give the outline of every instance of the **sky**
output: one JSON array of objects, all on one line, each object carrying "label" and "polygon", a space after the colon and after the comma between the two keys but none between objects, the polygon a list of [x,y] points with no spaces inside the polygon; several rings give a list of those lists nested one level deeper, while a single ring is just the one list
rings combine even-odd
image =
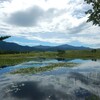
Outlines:
[{"label": "sky", "polygon": [[10,35],[11,37],[5,41],[12,42],[14,42],[23,45],[27,45],[31,46],[40,45],[46,45],[53,46],[57,45],[68,44],[76,46],[84,46],[96,48],[100,48],[100,27],[92,25],[92,22],[87,23],[86,20],[87,20],[89,15],[86,15],[85,12],[92,7],[91,6],[91,5],[86,4],[84,1],[85,0],[0,0],[0,36]]}]

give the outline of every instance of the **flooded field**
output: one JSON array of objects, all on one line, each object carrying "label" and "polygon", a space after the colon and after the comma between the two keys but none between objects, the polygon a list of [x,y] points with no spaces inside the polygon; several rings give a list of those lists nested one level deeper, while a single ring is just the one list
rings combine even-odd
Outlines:
[{"label": "flooded field", "polygon": [[[73,59],[35,59],[34,61],[26,62],[15,66],[11,66],[0,69],[0,100],[100,100],[100,60],[91,60]],[[40,72],[34,74],[30,73],[30,74],[27,73],[23,74],[22,73],[14,74],[10,73],[23,68],[23,69],[28,68],[26,69],[34,67],[36,68],[43,67],[50,65],[52,62],[52,64],[63,63],[77,63],[72,67],[67,67],[63,66],[54,68],[52,70]]]}]

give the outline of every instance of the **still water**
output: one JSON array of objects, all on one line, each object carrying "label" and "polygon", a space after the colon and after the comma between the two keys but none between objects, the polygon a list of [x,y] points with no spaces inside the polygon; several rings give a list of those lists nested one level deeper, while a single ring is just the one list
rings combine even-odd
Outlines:
[{"label": "still water", "polygon": [[[89,60],[73,59],[75,60],[69,59],[44,59],[40,60],[36,60],[28,62],[23,63],[18,65],[4,68],[0,70],[0,100],[100,100],[100,62],[99,60],[95,61]],[[27,74],[23,75],[19,74],[10,74],[9,72],[13,71],[17,69],[23,68],[34,67],[43,67],[50,64],[51,63],[59,63],[61,62],[70,62],[81,63],[76,66],[68,68],[63,67],[57,68],[53,70],[35,74]]]}]

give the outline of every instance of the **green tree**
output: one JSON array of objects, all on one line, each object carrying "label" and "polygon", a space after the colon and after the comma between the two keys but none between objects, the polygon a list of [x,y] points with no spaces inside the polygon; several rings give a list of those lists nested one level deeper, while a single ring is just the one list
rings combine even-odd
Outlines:
[{"label": "green tree", "polygon": [[87,22],[88,22],[92,21],[93,23],[93,25],[97,25],[100,26],[100,0],[83,0],[87,2],[87,4],[91,4],[92,6],[92,8],[87,11],[86,14],[90,14],[89,15]]},{"label": "green tree", "polygon": [[0,39],[0,41],[2,41],[12,36],[1,36]]},{"label": "green tree", "polygon": [[57,51],[58,53],[57,52],[58,57],[64,57],[66,52],[64,51],[66,50],[59,50]]}]

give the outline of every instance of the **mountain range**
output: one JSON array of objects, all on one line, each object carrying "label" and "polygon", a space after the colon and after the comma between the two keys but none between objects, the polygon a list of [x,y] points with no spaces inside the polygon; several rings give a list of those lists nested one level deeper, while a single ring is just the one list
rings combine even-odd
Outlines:
[{"label": "mountain range", "polygon": [[24,46],[14,43],[10,42],[0,41],[0,51],[15,51],[20,52],[33,51],[52,51],[65,50],[82,50],[91,49],[88,47],[78,46],[74,46],[66,44],[57,46],[46,46],[40,45],[31,47],[29,46]]}]

